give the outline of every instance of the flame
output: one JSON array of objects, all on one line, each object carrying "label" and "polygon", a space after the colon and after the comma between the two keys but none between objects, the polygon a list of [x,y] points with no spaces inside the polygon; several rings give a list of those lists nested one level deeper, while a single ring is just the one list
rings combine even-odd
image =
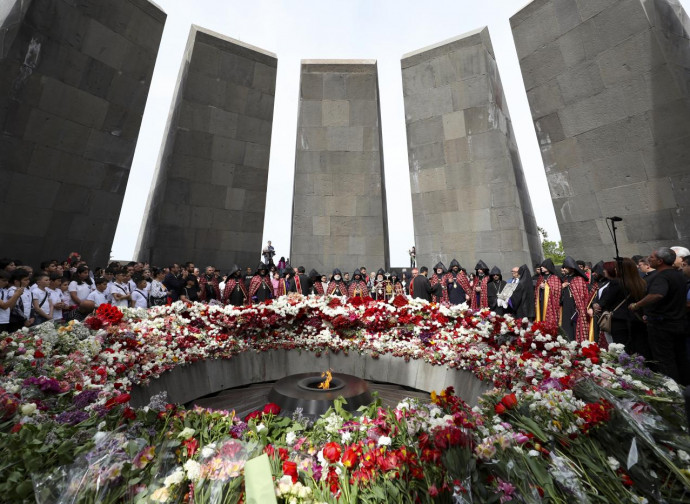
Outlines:
[{"label": "flame", "polygon": [[330,389],[330,383],[332,380],[332,376],[331,369],[327,371],[322,373],[321,376],[323,378],[327,378],[317,386],[319,387],[317,388],[325,390]]}]

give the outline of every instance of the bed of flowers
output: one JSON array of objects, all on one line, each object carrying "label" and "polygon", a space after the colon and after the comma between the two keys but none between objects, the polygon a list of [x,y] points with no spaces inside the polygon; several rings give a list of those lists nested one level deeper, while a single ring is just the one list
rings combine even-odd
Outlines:
[{"label": "bed of flowers", "polygon": [[[677,383],[649,371],[641,358],[626,355],[618,344],[604,351],[595,344],[567,342],[551,327],[460,306],[451,308],[397,297],[390,303],[361,300],[345,302],[338,298],[284,297],[275,302],[242,308],[180,303],[148,310],[123,310],[105,304],[83,322],[59,326],[49,323],[0,337],[0,500],[11,502],[199,502],[226,503],[252,502],[258,488],[269,489],[270,499],[288,503],[410,502],[690,502],[690,440],[682,395]],[[229,359],[241,352],[273,349],[316,352],[363,352],[375,357],[386,354],[467,370],[495,385],[472,409],[449,389],[434,391],[428,404],[406,399],[394,408],[383,408],[378,401],[353,415],[338,403],[320,419],[310,419],[297,412],[286,417],[273,403],[243,419],[231,412],[184,408],[156,395],[144,409],[129,405],[131,387],[155,378],[174,367],[204,359]],[[265,453],[273,476],[258,480],[244,465]]]}]

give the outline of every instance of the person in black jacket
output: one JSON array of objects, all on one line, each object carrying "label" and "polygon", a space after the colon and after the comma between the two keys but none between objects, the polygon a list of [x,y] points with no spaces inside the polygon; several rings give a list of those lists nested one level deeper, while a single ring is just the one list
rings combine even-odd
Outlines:
[{"label": "person in black jacket", "polygon": [[647,330],[643,321],[628,309],[628,305],[641,300],[646,295],[646,282],[640,277],[635,264],[630,258],[624,258],[622,264],[622,276],[619,266],[615,265],[615,273],[611,279],[608,270],[604,269],[604,275],[609,279],[609,283],[592,305],[593,311],[598,314],[604,311],[612,311],[611,336],[613,343],[625,344],[625,351],[629,354],[638,353],[649,359],[651,357],[647,343]]},{"label": "person in black jacket", "polygon": [[173,302],[179,300],[182,292],[186,285],[186,278],[188,275],[187,269],[180,270],[180,264],[175,263],[169,267],[170,272],[164,277],[163,284],[166,288]]},{"label": "person in black jacket", "polygon": [[432,295],[440,297],[442,293],[442,286],[439,282],[436,285],[432,286],[427,278],[428,269],[425,265],[419,270],[419,274],[415,276],[411,282],[410,289],[410,296],[413,298],[423,299],[430,302],[432,299]]},{"label": "person in black jacket", "polygon": [[533,320],[536,314],[535,309],[534,291],[531,274],[527,265],[523,264],[519,269],[518,273],[519,279],[519,283],[510,299],[509,304],[512,308],[515,318],[526,318]]}]

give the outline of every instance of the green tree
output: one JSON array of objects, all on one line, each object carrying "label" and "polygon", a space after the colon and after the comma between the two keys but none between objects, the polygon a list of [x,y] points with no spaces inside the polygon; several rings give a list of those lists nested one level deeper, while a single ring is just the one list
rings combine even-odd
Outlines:
[{"label": "green tree", "polygon": [[565,258],[565,256],[562,241],[554,241],[548,240],[548,234],[546,230],[540,227],[538,227],[543,253],[545,259],[551,259],[556,264],[562,264]]}]

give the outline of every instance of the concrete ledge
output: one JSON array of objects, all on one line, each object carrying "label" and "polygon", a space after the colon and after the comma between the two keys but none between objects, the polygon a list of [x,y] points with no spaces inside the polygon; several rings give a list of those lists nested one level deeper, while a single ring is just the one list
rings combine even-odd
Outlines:
[{"label": "concrete ledge", "polygon": [[448,54],[464,47],[470,47],[483,44],[492,57],[494,57],[493,49],[489,35],[488,27],[485,26],[465,33],[460,35],[404,54],[401,59],[401,65],[403,69],[413,66],[425,61]]},{"label": "concrete ledge", "polygon": [[136,386],[132,388],[130,401],[133,406],[140,407],[147,405],[151,396],[166,390],[170,403],[185,403],[212,393],[231,388],[269,381],[275,381],[292,374],[323,371],[328,369],[361,377],[368,380],[393,383],[425,391],[440,390],[453,386],[457,395],[470,405],[475,407],[480,396],[493,387],[492,383],[482,381],[467,371],[453,369],[413,360],[406,362],[403,358],[385,354],[373,359],[369,354],[349,353],[323,353],[318,356],[314,353],[296,350],[275,350],[264,352],[246,352],[230,359],[200,361],[189,365],[179,366],[144,386]]},{"label": "concrete ledge", "polygon": [[301,60],[302,72],[319,73],[341,72],[356,73],[377,73],[377,60],[373,59],[305,59]]}]

